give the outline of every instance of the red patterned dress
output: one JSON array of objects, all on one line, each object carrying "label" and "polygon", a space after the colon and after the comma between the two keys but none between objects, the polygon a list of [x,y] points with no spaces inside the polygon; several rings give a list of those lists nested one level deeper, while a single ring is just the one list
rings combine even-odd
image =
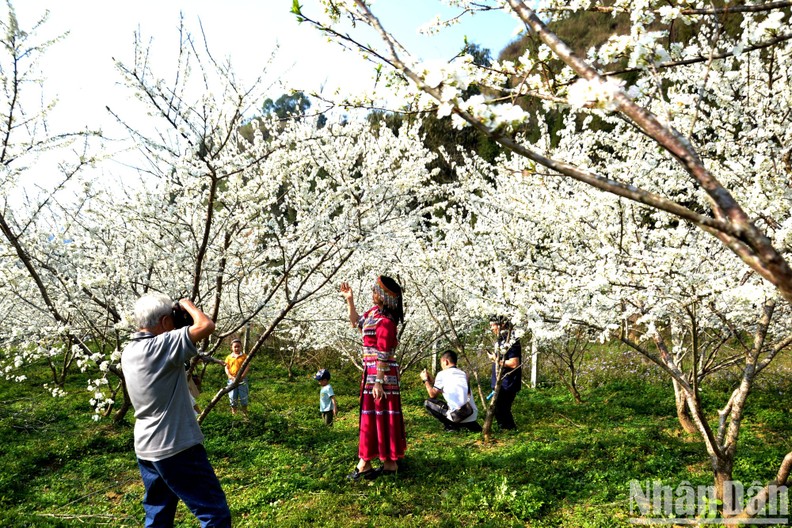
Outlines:
[{"label": "red patterned dress", "polygon": [[[397,343],[397,324],[392,320],[384,316],[375,305],[359,318],[358,325],[363,335],[363,361],[364,369],[361,382],[360,401],[359,445],[359,458],[369,461],[378,458],[382,460],[395,460],[405,457],[406,441],[400,395],[399,368],[394,356]],[[373,398],[372,390],[377,374],[377,360],[387,363],[387,371],[382,374],[383,386],[386,396],[377,401]]]}]

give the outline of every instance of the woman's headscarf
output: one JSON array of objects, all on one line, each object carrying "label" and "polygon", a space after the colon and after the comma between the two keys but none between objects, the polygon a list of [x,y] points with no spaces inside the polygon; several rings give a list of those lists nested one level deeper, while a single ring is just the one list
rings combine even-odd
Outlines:
[{"label": "woman's headscarf", "polygon": [[393,279],[386,276],[382,275],[377,277],[373,289],[383,300],[383,314],[392,318],[397,323],[403,322],[404,318],[403,312],[402,295],[402,289],[398,283]]}]

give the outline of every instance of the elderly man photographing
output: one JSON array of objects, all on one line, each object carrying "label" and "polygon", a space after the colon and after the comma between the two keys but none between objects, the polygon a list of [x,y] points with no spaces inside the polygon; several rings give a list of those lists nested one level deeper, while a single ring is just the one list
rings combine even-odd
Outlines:
[{"label": "elderly man photographing", "polygon": [[185,362],[198,353],[195,344],[211,335],[215,327],[214,322],[187,298],[175,304],[166,295],[154,294],[141,297],[135,304],[134,315],[139,331],[132,335],[121,356],[121,364],[130,400],[135,410],[135,450],[145,490],[143,504],[146,515],[145,527],[173,527],[177,503],[180,498],[199,520],[202,527],[231,527],[231,517],[226,498],[203,447],[203,436],[192,407],[184,366]]}]

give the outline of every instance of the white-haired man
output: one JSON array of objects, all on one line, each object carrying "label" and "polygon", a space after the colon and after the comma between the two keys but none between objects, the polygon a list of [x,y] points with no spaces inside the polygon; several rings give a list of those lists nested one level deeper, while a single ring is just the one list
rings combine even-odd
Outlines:
[{"label": "white-haired man", "polygon": [[177,503],[180,498],[199,520],[202,527],[231,527],[231,517],[225,495],[210,463],[203,445],[203,437],[192,406],[185,371],[185,362],[198,353],[195,344],[211,335],[215,327],[214,322],[188,299],[183,299],[177,304],[192,317],[192,324],[177,329],[174,317],[174,303],[166,295],[155,294],[142,296],[135,304],[134,315],[139,331],[132,335],[121,356],[121,364],[130,400],[135,410],[135,450],[145,490],[143,504],[146,515],[145,527],[173,526]]}]

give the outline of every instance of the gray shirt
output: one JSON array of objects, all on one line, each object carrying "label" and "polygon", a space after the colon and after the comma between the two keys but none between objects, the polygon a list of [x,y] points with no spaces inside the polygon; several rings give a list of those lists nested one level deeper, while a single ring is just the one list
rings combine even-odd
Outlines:
[{"label": "gray shirt", "polygon": [[130,400],[135,410],[136,423],[134,427],[135,451],[138,458],[150,461],[162,460],[203,442],[203,436],[196,418],[190,398],[184,363],[198,352],[189,337],[189,326],[155,336],[147,332],[139,332],[132,335],[132,339],[123,350],[121,363]]}]

